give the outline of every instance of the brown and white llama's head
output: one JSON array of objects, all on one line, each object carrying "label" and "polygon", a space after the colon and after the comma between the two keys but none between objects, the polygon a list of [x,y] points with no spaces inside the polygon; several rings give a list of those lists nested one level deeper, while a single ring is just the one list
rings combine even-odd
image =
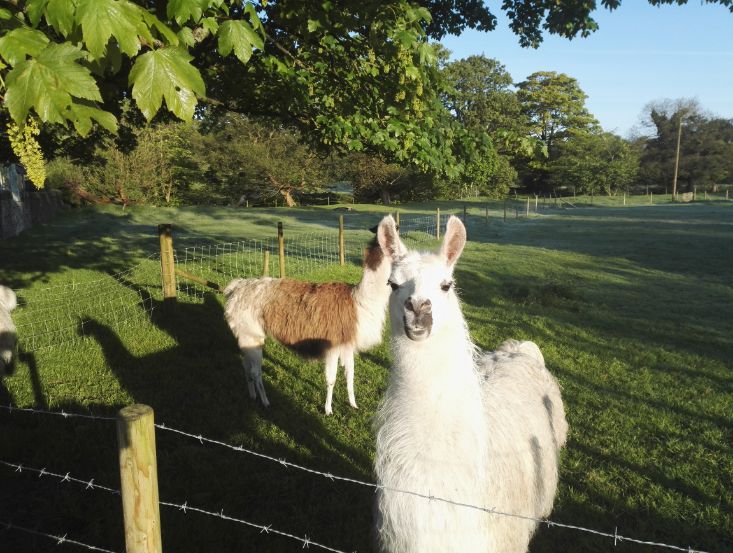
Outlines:
[{"label": "brown and white llama's head", "polygon": [[459,218],[453,216],[449,218],[443,242],[438,253],[424,253],[408,250],[399,237],[394,221],[390,219],[383,220],[378,229],[378,240],[385,254],[391,258],[392,268],[388,283],[392,289],[390,300],[390,312],[393,336],[404,336],[415,342],[420,342],[440,333],[442,329],[463,325],[463,321],[457,296],[454,288],[453,269],[464,248],[466,240],[466,230]]}]

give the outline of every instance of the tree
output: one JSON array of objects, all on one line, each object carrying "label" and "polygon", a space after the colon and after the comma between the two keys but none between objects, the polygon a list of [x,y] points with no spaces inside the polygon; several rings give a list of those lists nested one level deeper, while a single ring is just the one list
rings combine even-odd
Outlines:
[{"label": "tree", "polygon": [[524,184],[536,190],[546,189],[549,184],[549,166],[558,156],[563,143],[585,133],[599,131],[599,124],[585,107],[586,94],[581,90],[576,80],[565,74],[553,72],[535,72],[519,85],[517,95],[522,106],[522,110],[529,122],[529,134],[543,145],[543,151],[525,157],[520,170]]},{"label": "tree", "polygon": [[552,150],[555,140],[566,138],[572,134],[593,129],[599,124],[585,107],[586,94],[581,90],[577,81],[566,74],[553,72],[535,72],[518,85],[518,97],[522,107],[522,111],[528,119],[530,134],[543,142],[546,146],[548,151]]},{"label": "tree", "polygon": [[595,133],[582,133],[556,144],[556,155],[547,165],[548,180],[553,187],[572,186],[576,191],[588,194],[604,193],[609,196],[626,189],[637,179],[639,160],[636,150],[625,140],[611,133],[597,132]]}]

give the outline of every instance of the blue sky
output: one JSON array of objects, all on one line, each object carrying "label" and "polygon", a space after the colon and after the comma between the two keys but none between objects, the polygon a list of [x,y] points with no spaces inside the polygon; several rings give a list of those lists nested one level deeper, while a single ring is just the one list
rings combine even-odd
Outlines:
[{"label": "blue sky", "polygon": [[487,33],[468,31],[457,37],[448,36],[442,42],[452,53],[452,59],[459,59],[476,54],[484,54],[503,63],[516,82],[520,82],[533,72],[542,70],[562,72],[576,78],[588,97],[586,105],[601,123],[604,129],[624,136],[638,123],[644,107],[649,101],[666,98],[696,97],[705,110],[719,116],[733,119],[733,14],[720,5],[704,5],[698,0],[691,0],[690,5],[653,7],[644,0],[626,0],[613,13],[601,8],[593,15],[601,28],[588,38],[577,38],[571,41],[554,36],[545,35],[545,40],[537,50],[521,48],[499,7],[500,1],[486,2],[499,20],[496,31]]}]

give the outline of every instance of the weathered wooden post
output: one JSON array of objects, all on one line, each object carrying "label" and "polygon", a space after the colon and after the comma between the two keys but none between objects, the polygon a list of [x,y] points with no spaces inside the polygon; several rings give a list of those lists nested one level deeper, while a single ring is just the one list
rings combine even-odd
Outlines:
[{"label": "weathered wooden post", "polygon": [[623,195],[623,205],[626,206],[626,192],[624,192]]},{"label": "weathered wooden post", "polygon": [[729,189],[726,189],[726,200],[730,199],[729,198]]},{"label": "weathered wooden post", "polygon": [[344,267],[345,261],[345,257],[344,234],[344,219],[343,215],[339,215],[339,264]]},{"label": "weathered wooden post", "polygon": [[395,220],[398,232],[399,234],[400,220],[400,212],[397,210],[395,213]]},{"label": "weathered wooden post", "polygon": [[147,405],[138,404],[124,407],[119,411],[117,419],[117,429],[121,485],[121,493],[123,508],[126,549],[126,553],[162,553],[155,438],[154,417],[153,409]]},{"label": "weathered wooden post", "polygon": [[529,218],[530,208],[530,199],[528,194],[526,201],[526,217]]},{"label": "weathered wooden post", "polygon": [[263,276],[269,276],[269,250],[264,249],[266,250],[263,250]]},{"label": "weathered wooden post", "polygon": [[539,195],[535,194],[535,212],[537,215],[538,211],[538,196]]},{"label": "weathered wooden post", "polygon": [[693,187],[693,201],[696,201],[697,197],[696,199],[696,187],[697,186]]},{"label": "weathered wooden post", "polygon": [[158,227],[160,246],[161,268],[161,272],[164,300],[176,300],[176,289],[175,264],[174,258],[172,230],[172,225],[168,224],[159,224]]},{"label": "weathered wooden post", "polygon": [[439,240],[440,238],[440,208],[436,208],[436,239]]},{"label": "weathered wooden post", "polygon": [[650,205],[653,205],[653,192],[650,192]]},{"label": "weathered wooden post", "polygon": [[278,221],[278,235],[279,257],[279,278],[285,278],[285,255],[284,244],[283,223]]}]

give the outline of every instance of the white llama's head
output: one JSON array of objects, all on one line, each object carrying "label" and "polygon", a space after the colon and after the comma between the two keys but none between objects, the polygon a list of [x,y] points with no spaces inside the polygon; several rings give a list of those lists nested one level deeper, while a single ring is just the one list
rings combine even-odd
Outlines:
[{"label": "white llama's head", "polygon": [[390,312],[393,336],[405,336],[415,342],[426,340],[447,325],[455,325],[456,317],[460,317],[460,309],[453,283],[453,271],[455,264],[462,252],[466,241],[466,230],[459,218],[453,216],[449,218],[443,242],[437,254],[409,251],[400,239],[394,222],[391,218],[383,220],[378,229],[378,240],[383,250],[392,260],[392,268],[389,283],[393,291],[390,298]]}]

